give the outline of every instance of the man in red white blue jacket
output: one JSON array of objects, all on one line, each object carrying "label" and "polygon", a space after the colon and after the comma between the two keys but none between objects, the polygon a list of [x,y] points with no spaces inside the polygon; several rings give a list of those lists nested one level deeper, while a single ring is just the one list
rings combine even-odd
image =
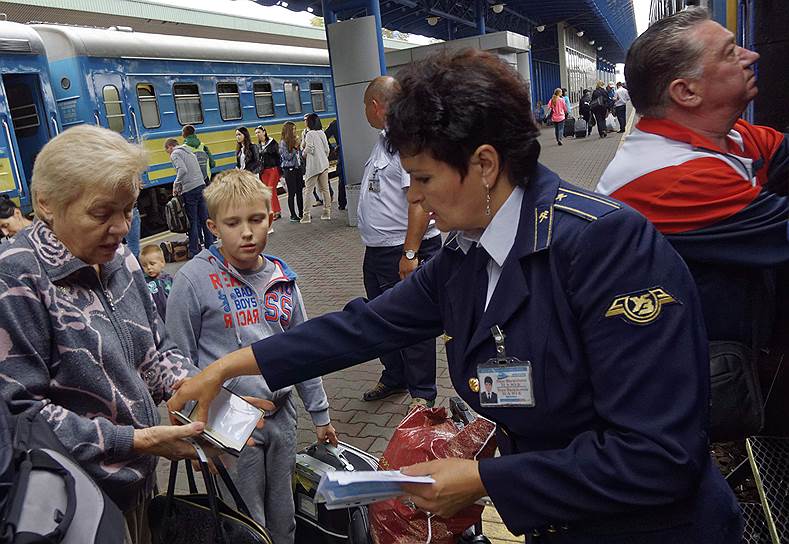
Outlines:
[{"label": "man in red white blue jacket", "polygon": [[710,19],[705,9],[691,8],[656,23],[636,40],[629,51],[625,71],[632,102],[642,117],[600,179],[596,190],[625,202],[646,216],[669,240],[686,261],[698,284],[710,340],[738,340],[749,344],[765,340],[766,332],[754,338],[754,319],[766,319],[760,301],[774,301],[772,272],[789,262],[788,222],[789,146],[786,135],[771,128],[752,125],[739,118],[746,105],[758,93],[752,68],[759,54],[738,46],[731,32]]}]

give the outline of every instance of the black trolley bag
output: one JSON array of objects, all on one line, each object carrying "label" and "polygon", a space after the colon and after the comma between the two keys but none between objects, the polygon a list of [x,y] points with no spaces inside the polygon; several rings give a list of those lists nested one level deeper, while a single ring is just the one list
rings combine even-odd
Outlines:
[{"label": "black trolley bag", "polygon": [[6,403],[0,401],[0,544],[86,544],[123,543],[126,525],[122,513],[94,481],[71,456],[40,413],[43,404],[32,407],[16,415],[12,415]]},{"label": "black trolley bag", "polygon": [[297,454],[294,478],[294,497],[296,513],[296,521],[295,544],[337,544],[341,543],[360,544],[368,544],[372,542],[370,533],[367,507],[363,505],[345,509],[329,510],[322,504],[314,502],[318,485],[324,473],[337,470],[377,470],[378,464],[377,459],[366,452],[341,441],[338,447],[322,444],[314,444]]},{"label": "black trolley bag", "polygon": [[564,122],[563,133],[564,137],[569,137],[575,135],[576,125],[576,118],[569,116],[567,116]]},{"label": "black trolley bag", "polygon": [[574,134],[576,138],[585,138],[588,133],[588,126],[587,122],[583,118],[579,118],[575,124],[575,132]]}]

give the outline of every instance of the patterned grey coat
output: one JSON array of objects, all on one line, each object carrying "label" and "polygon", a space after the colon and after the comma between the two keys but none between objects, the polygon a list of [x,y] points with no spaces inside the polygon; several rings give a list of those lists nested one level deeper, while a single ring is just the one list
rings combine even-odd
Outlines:
[{"label": "patterned grey coat", "polygon": [[168,340],[138,263],[124,245],[109,263],[102,265],[100,278],[91,266],[73,256],[44,222],[37,221],[0,252],[0,395],[17,412],[37,403],[43,403],[42,412],[66,447],[122,510],[128,510],[153,488],[157,459],[152,456],[135,454],[132,450],[134,430],[159,424],[158,403],[168,398],[174,382],[198,370]]}]

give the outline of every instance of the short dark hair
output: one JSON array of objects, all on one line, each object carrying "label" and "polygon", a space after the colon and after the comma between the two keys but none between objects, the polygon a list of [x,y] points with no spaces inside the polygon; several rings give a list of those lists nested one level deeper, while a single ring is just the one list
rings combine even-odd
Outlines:
[{"label": "short dark hair", "polygon": [[701,7],[689,7],[669,17],[657,21],[635,40],[628,51],[625,67],[625,78],[632,103],[639,114],[654,117],[662,117],[669,100],[668,89],[672,81],[682,78],[697,78],[702,76],[701,60],[706,45],[690,39],[689,33],[694,27],[710,18],[708,10]]},{"label": "short dark hair", "polygon": [[488,144],[495,148],[501,159],[501,167],[507,174],[513,185],[525,185],[536,168],[540,147],[537,139],[540,134],[532,116],[529,87],[515,70],[493,54],[476,50],[469,49],[454,53],[440,53],[413,63],[398,72],[397,77],[402,89],[389,106],[387,117],[387,138],[390,149],[406,157],[427,151],[434,159],[447,163],[465,178],[471,156],[480,145]]},{"label": "short dark hair", "polygon": [[322,125],[320,119],[318,115],[314,113],[309,113],[306,118],[306,124],[308,129],[313,130],[322,130]]},{"label": "short dark hair", "polygon": [[185,125],[182,130],[182,136],[184,137],[188,137],[195,134],[195,127],[192,125]]},{"label": "short dark hair", "polygon": [[8,195],[0,195],[0,219],[6,219],[12,217],[14,214],[16,209],[18,208],[15,202],[8,197]]},{"label": "short dark hair", "polygon": [[165,148],[166,149],[172,146],[176,146],[180,145],[180,144],[177,139],[173,138],[168,138],[170,139],[167,139],[164,146]]},{"label": "short dark hair", "polygon": [[487,375],[489,376],[485,376],[484,380],[484,384],[493,384],[493,380],[491,376]]}]

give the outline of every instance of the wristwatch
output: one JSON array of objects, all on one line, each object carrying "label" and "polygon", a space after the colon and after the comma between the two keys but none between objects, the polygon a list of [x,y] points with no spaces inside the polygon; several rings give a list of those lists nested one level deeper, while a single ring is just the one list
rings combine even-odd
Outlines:
[{"label": "wristwatch", "polygon": [[405,250],[404,249],[403,254],[407,260],[412,260],[416,259],[418,252],[417,250],[412,250],[408,249],[410,250]]}]

